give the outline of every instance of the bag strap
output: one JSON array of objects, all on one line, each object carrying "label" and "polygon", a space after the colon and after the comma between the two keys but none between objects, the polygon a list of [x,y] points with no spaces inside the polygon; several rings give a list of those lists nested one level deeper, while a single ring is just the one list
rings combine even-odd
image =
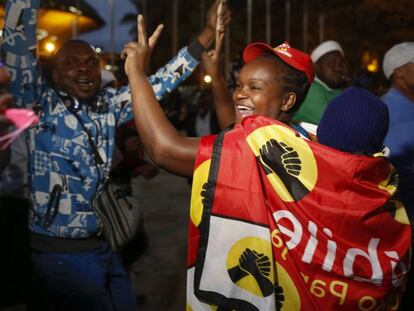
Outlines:
[{"label": "bag strap", "polygon": [[86,134],[88,139],[88,141],[92,149],[94,159],[97,165],[101,165],[105,163],[99,153],[98,149],[96,145],[93,141],[90,133],[77,113],[79,109],[79,103],[76,99],[76,105],[73,104],[74,98],[67,94],[56,90],[56,94],[57,93],[69,112],[71,112],[76,118],[78,122],[79,123]]},{"label": "bag strap", "polygon": [[88,138],[89,143],[93,150],[93,155],[95,162],[99,165],[105,164],[102,158],[99,153],[98,149],[96,145],[93,141],[91,137],[91,135],[88,130],[85,126],[82,121],[76,113],[74,113],[75,117],[79,120],[78,121],[81,125],[81,126],[86,133]]},{"label": "bag strap", "polygon": [[84,124],[83,121],[77,113],[77,109],[73,109],[73,105],[68,104],[64,103],[68,100],[66,96],[62,92],[56,91],[59,96],[63,102],[69,112],[75,117],[85,133],[86,133],[88,140],[89,143],[92,149],[92,152],[96,168],[97,169],[98,179],[100,182],[97,183],[95,197],[98,193],[99,185],[102,183],[103,187],[102,186],[101,191],[106,187],[109,181],[109,176],[108,178],[104,178],[102,182],[101,179],[100,166],[101,165],[105,163],[99,153],[98,149],[96,145],[92,139],[92,137],[90,133]]}]

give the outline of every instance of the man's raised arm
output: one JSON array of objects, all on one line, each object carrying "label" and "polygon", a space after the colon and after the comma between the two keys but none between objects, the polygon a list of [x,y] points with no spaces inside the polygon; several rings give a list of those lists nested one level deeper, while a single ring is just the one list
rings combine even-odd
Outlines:
[{"label": "man's raised arm", "polygon": [[36,52],[36,37],[37,15],[40,3],[40,0],[8,0],[6,6],[6,12],[5,23],[3,31],[2,54],[5,65],[9,72],[11,77],[11,92],[14,98],[15,104],[19,106],[29,106],[36,102],[39,94]]}]

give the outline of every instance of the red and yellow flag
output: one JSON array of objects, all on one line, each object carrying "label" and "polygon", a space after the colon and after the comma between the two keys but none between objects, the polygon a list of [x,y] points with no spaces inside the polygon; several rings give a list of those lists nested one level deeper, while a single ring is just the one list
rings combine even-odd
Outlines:
[{"label": "red and yellow flag", "polygon": [[263,117],[248,117],[232,130],[218,136],[207,136],[202,139],[196,163],[191,202],[191,214],[188,261],[187,310],[397,310],[410,262],[411,228],[404,207],[395,199],[396,185],[392,167],[385,158],[349,154],[303,139],[293,129],[275,120]]}]

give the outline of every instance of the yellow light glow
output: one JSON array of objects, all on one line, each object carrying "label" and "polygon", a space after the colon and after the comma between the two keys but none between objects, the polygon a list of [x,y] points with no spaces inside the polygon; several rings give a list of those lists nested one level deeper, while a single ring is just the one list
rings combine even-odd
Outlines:
[{"label": "yellow light glow", "polygon": [[47,42],[45,45],[45,49],[50,53],[53,53],[51,52],[55,51],[56,47],[54,43],[50,42]]},{"label": "yellow light glow", "polygon": [[204,78],[204,82],[207,83],[211,83],[212,81],[212,79],[210,75],[205,75]]},{"label": "yellow light glow", "polygon": [[372,59],[370,63],[366,67],[369,72],[374,72],[372,73],[378,72],[379,68],[378,61],[377,59]]}]

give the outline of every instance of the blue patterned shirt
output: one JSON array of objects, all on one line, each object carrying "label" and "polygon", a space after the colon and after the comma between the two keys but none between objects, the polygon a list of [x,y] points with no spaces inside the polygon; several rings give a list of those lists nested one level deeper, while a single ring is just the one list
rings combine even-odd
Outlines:
[{"label": "blue patterned shirt", "polygon": [[[36,55],[36,21],[40,0],[11,0],[7,2],[5,27],[3,33],[4,40],[2,45],[4,59],[12,78],[11,89],[17,104],[21,106],[38,108],[41,122],[28,130],[27,139],[29,156],[28,165],[30,194],[33,205],[29,217],[30,228],[32,232],[46,236],[76,239],[88,238],[97,234],[100,230],[100,223],[93,211],[91,203],[95,195],[109,174],[113,154],[116,127],[133,118],[130,90],[128,86],[119,89],[107,88],[102,90],[95,99],[104,107],[103,111],[95,111],[92,105],[80,105],[80,109],[75,112],[68,109],[57,92],[43,80],[38,70]],[[189,53],[187,48],[183,48],[168,64],[157,71],[149,80],[158,99],[164,96],[190,75],[199,62]],[[100,165],[96,163],[92,146],[85,129],[89,132],[90,137],[104,163]]]}]

